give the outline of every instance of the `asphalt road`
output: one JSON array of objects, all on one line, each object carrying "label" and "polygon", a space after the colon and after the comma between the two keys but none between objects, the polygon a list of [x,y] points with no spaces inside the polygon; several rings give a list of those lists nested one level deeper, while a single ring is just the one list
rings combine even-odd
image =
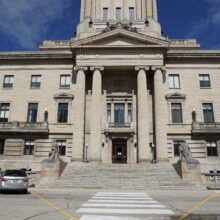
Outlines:
[{"label": "asphalt road", "polygon": [[[0,194],[0,220],[68,220],[72,219],[89,220],[151,220],[187,219],[198,220],[220,220],[220,194],[217,195],[215,191],[183,191],[173,190],[151,191],[119,191],[81,190],[62,190],[40,189],[31,189],[29,194],[20,194],[15,192]],[[187,214],[183,217],[185,213],[190,211],[191,213],[188,217]]]}]

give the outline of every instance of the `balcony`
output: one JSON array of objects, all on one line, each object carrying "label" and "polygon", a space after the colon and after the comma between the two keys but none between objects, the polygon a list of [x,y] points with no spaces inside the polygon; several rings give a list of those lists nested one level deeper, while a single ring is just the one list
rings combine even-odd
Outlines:
[{"label": "balcony", "polygon": [[48,123],[49,122],[38,122],[32,123],[28,122],[24,122],[12,121],[14,122],[10,122],[0,123],[0,132],[3,133],[37,133],[46,134],[49,132]]},{"label": "balcony", "polygon": [[114,123],[110,122],[112,123],[107,123],[106,125],[105,132],[108,133],[108,132],[113,133],[134,133],[134,131],[133,124],[131,123]]},{"label": "balcony", "polygon": [[206,123],[194,121],[192,124],[192,133],[195,134],[220,134],[220,123]]}]

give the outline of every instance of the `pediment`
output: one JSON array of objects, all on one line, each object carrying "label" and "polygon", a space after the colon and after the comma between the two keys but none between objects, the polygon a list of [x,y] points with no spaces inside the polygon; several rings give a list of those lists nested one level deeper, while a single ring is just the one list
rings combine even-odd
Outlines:
[{"label": "pediment", "polygon": [[167,40],[162,39],[149,36],[141,34],[137,32],[133,32],[121,29],[102,33],[97,35],[86,38],[78,41],[72,42],[71,46],[74,47],[81,46],[86,47],[93,47],[100,46],[113,47],[118,46],[116,47],[133,46],[148,46],[152,47],[153,46],[162,47],[166,47],[169,45],[169,41]]},{"label": "pediment", "polygon": [[73,100],[74,98],[75,97],[71,94],[65,93],[60,93],[55,95],[54,94],[54,99],[57,100]]},{"label": "pediment", "polygon": [[186,95],[180,93],[174,92],[176,93],[173,93],[166,95],[166,99],[170,100],[177,99],[182,99],[182,100],[186,99]]}]

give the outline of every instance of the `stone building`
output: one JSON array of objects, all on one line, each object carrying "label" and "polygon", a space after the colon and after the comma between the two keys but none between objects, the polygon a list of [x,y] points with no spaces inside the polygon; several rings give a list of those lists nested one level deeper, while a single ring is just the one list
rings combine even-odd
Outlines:
[{"label": "stone building", "polygon": [[202,172],[208,172],[213,169],[213,165],[217,164],[220,170],[219,144],[220,140],[220,51],[201,50],[195,39],[174,40],[163,37],[161,33],[161,27],[158,21],[156,0],[81,0],[81,14],[76,36],[70,40],[64,41],[45,41],[40,47],[40,51],[0,53],[0,165],[1,169],[10,168],[31,168],[39,171],[41,160],[48,157],[52,144],[55,140],[59,147],[61,156],[66,162],[77,161],[99,162],[108,164],[115,163],[124,163],[131,164],[156,162],[175,163],[179,158],[179,146],[181,142],[188,143],[194,157],[202,163]]}]

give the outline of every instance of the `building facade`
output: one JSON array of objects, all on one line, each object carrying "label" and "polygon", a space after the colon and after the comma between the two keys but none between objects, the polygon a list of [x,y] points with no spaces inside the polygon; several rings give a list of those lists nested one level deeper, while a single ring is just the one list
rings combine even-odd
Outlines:
[{"label": "building facade", "polygon": [[157,162],[162,163],[175,163],[180,157],[179,146],[183,141],[188,144],[194,157],[202,163],[202,172],[210,172],[215,164],[220,169],[220,51],[201,50],[195,39],[173,40],[163,37],[161,33],[161,27],[158,21],[156,0],[81,0],[81,14],[76,36],[69,41],[45,41],[40,47],[40,51],[32,52],[20,52],[0,53],[0,165],[1,169],[10,168],[30,168],[34,170],[40,170],[41,161],[47,157],[55,140],[59,148],[61,157],[67,162],[73,161],[107,163],[124,163],[131,164]]}]

